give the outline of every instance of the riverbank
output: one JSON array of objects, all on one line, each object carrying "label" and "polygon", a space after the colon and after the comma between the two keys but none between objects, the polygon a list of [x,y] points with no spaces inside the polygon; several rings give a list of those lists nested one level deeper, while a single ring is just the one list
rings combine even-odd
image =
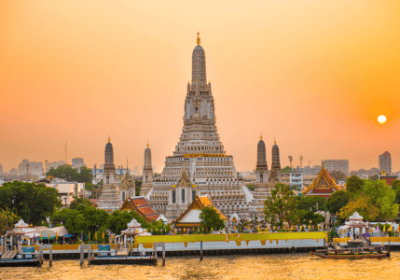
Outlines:
[{"label": "riverbank", "polygon": [[153,266],[119,265],[99,266],[88,266],[86,262],[81,268],[76,260],[55,260],[52,267],[48,267],[47,262],[40,268],[1,268],[0,273],[0,279],[32,280],[41,279],[51,280],[56,279],[64,280],[71,279],[79,280],[94,279],[172,279],[179,279],[183,280],[196,279],[287,279],[305,280],[307,279],[324,280],[328,279],[335,280],[348,280],[371,279],[377,280],[390,279],[398,279],[398,268],[400,264],[400,253],[394,252],[390,258],[379,260],[327,260],[311,257],[308,253],[298,254],[258,255],[241,255],[213,256],[205,257],[201,263],[196,256],[173,257],[167,258],[165,268],[160,264]]}]

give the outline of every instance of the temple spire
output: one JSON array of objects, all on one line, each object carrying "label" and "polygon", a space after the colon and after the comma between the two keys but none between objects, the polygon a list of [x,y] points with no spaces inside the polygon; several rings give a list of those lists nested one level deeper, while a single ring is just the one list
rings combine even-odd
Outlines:
[{"label": "temple spire", "polygon": [[198,31],[197,36],[197,41],[196,39],[197,45],[199,45],[201,44],[201,41],[200,36]]},{"label": "temple spire", "polygon": [[109,136],[108,139],[108,143],[112,142],[111,141],[110,138],[110,134],[107,136]]}]

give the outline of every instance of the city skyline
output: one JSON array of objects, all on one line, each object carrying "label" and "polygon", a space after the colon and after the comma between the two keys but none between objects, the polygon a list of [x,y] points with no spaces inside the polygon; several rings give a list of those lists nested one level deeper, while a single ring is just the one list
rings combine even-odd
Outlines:
[{"label": "city skyline", "polygon": [[[22,2],[2,2],[0,26],[5,32],[0,48],[4,55],[0,58],[1,109],[3,116],[0,162],[5,171],[16,167],[23,158],[38,162],[64,160],[64,144],[68,141],[68,161],[75,157],[83,157],[88,167],[103,164],[104,143],[110,133],[117,164],[124,164],[128,156],[130,164],[142,166],[144,150],[149,139],[154,165],[163,167],[165,158],[175,146],[182,128],[182,101],[186,93],[186,84],[190,77],[190,57],[199,30],[207,57],[207,74],[213,85],[218,131],[228,155],[234,156],[238,170],[254,170],[256,163],[256,147],[261,132],[266,145],[267,161],[271,166],[271,152],[274,136],[280,149],[282,167],[289,165],[287,155],[293,155],[295,167],[301,154],[304,158],[303,165],[319,165],[323,159],[350,159],[350,169],[378,167],[378,155],[386,151],[392,153],[394,173],[400,169],[400,147],[394,142],[399,136],[400,124],[395,104],[400,104],[399,58],[396,47],[400,42],[400,4],[394,1],[376,4],[372,1],[325,3],[306,1],[302,3],[257,3],[228,7],[215,3],[212,8],[192,6],[183,2],[179,5],[182,13],[173,18],[166,16],[173,8],[161,3],[158,7],[138,1],[141,13],[128,1],[93,5],[76,1],[47,3]],[[375,119],[382,114],[387,116],[388,122],[381,126]],[[193,12],[209,17],[207,23],[193,16]],[[224,21],[218,23],[218,13],[225,13]],[[150,12],[156,15],[150,19],[145,16]],[[188,22],[187,26],[181,26],[180,21]],[[69,22],[72,14],[75,21]],[[141,27],[148,27],[145,33]]]}]

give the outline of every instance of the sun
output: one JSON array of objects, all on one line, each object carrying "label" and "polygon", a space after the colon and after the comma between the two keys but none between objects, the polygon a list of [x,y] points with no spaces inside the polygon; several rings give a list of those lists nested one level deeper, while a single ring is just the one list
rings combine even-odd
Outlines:
[{"label": "sun", "polygon": [[381,114],[378,118],[378,122],[381,124],[384,124],[386,121],[386,116],[382,115]]}]

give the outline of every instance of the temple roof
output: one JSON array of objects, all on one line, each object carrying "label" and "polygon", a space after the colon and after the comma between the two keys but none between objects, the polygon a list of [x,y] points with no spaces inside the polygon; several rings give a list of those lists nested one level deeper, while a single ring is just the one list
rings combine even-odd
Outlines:
[{"label": "temple roof", "polygon": [[126,199],[121,208],[120,211],[127,211],[132,210],[136,212],[143,217],[149,222],[150,221],[158,218],[159,214],[148,204],[147,200],[143,197],[131,197]]},{"label": "temple roof", "polygon": [[325,168],[326,167],[322,166],[321,170],[317,177],[313,182],[308,188],[305,187],[303,191],[303,196],[312,195],[317,195],[326,198],[330,196],[330,193],[332,193],[341,189],[341,187],[336,184],[335,180],[331,177],[329,173]]},{"label": "temple roof", "polygon": [[200,224],[201,221],[199,217],[202,209],[205,207],[209,206],[216,210],[220,215],[220,219],[227,220],[227,217],[220,212],[213,204],[210,198],[206,195],[207,196],[196,196],[192,203],[190,204],[188,208],[174,223],[175,223],[177,227],[179,223],[186,224],[186,223],[195,224]]}]

